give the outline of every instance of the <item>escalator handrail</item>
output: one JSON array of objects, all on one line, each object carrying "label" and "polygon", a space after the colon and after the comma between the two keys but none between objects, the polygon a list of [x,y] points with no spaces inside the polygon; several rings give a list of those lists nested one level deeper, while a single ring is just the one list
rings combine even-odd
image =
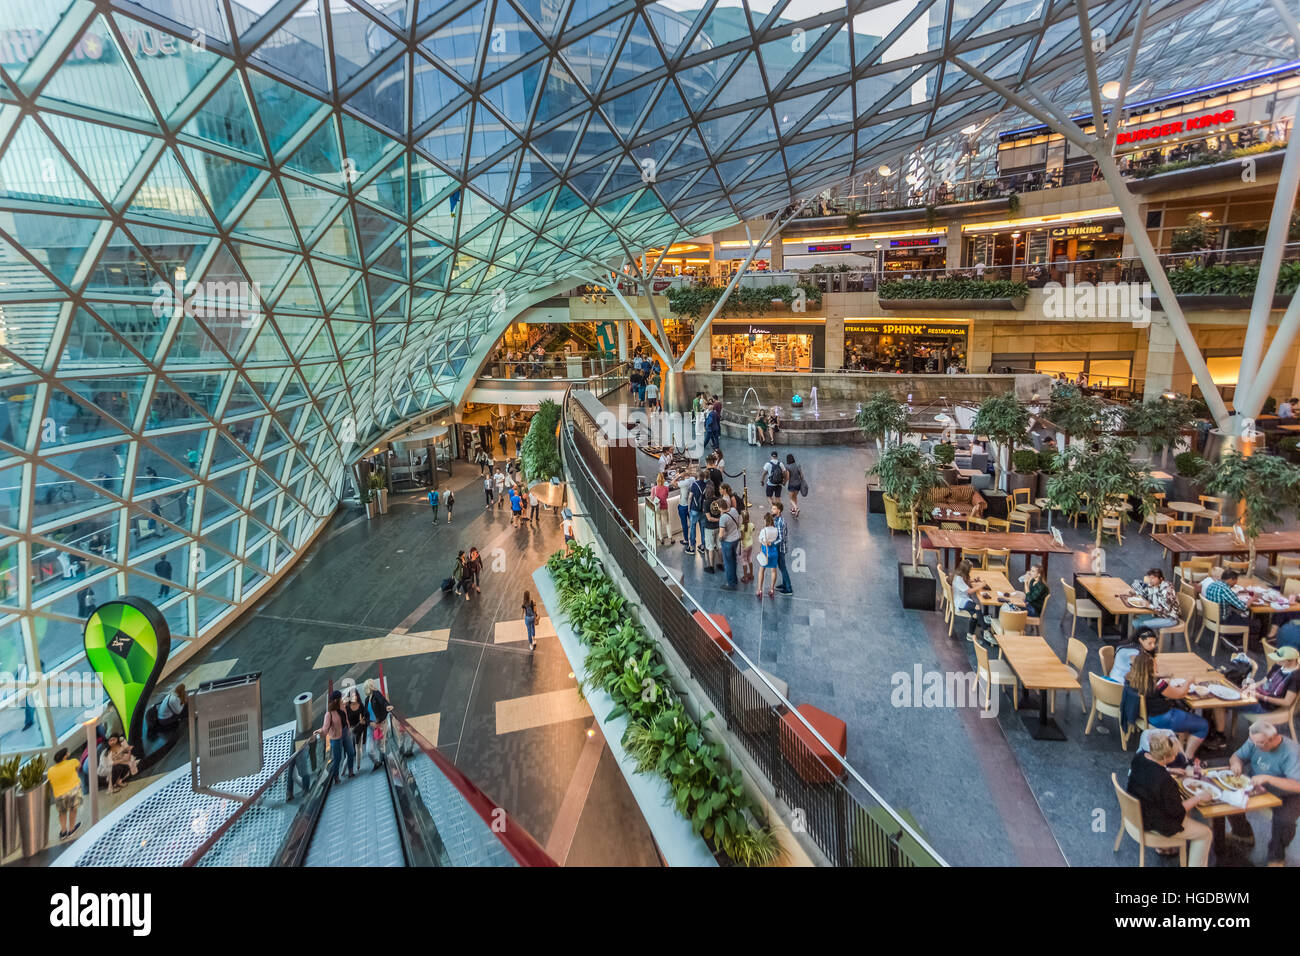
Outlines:
[{"label": "escalator handrail", "polygon": [[305,795],[303,802],[291,823],[270,866],[275,867],[302,867],[308,854],[326,802],[334,784],[334,774],[327,769],[323,756],[318,771],[319,775]]},{"label": "escalator handrail", "polygon": [[397,828],[406,865],[413,867],[436,867],[451,866],[451,861],[446,846],[425,802],[420,798],[419,789],[413,774],[406,764],[392,727],[393,717],[391,712],[388,716],[388,731],[385,737],[383,755],[385,761],[384,772],[387,781]]},{"label": "escalator handrail", "polygon": [[[407,721],[395,708],[390,714],[444,776],[448,779],[502,845],[521,866],[554,867],[558,865],[532,836],[502,807],[475,784]],[[507,824],[503,830],[498,828],[502,819]]]}]

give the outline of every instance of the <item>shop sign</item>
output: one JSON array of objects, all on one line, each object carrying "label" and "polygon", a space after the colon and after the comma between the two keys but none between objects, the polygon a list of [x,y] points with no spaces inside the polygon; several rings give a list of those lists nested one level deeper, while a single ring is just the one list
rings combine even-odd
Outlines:
[{"label": "shop sign", "polygon": [[1122,229],[1122,225],[1117,223],[1080,223],[1071,225],[1056,227],[1052,228],[1049,233],[1052,238],[1069,238],[1094,236],[1118,232]]},{"label": "shop sign", "polygon": [[929,237],[921,237],[897,239],[890,239],[889,244],[890,248],[910,248],[940,246],[942,237],[936,236]]},{"label": "shop sign", "polygon": [[1120,132],[1116,141],[1117,146],[1131,145],[1153,140],[1163,139],[1183,132],[1197,132],[1231,124],[1236,121],[1236,112],[1232,108],[1217,112],[1195,115],[1183,120],[1169,120]]},{"label": "shop sign", "polygon": [[846,242],[842,243],[816,244],[807,246],[807,252],[811,254],[818,253],[826,253],[851,251],[852,247],[852,242]]},{"label": "shop sign", "polygon": [[875,332],[883,334],[902,335],[911,334],[966,335],[967,329],[964,324],[952,324],[917,322],[882,321],[850,324],[845,324],[845,333]]}]

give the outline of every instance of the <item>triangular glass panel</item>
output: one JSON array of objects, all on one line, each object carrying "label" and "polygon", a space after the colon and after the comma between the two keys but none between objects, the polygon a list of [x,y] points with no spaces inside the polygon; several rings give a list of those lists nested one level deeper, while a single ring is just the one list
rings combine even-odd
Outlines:
[{"label": "triangular glass panel", "polygon": [[323,12],[317,3],[307,3],[301,8],[278,30],[273,33],[255,50],[250,54],[251,58],[324,92],[329,90],[326,67],[325,44],[322,22]]},{"label": "triangular glass panel", "polygon": [[453,172],[459,174],[463,167],[463,153],[468,121],[468,109],[463,107],[419,140],[417,146],[431,157]]},{"label": "triangular glass panel", "polygon": [[485,77],[517,63],[520,58],[540,47],[540,40],[525,18],[520,15],[506,2],[496,3],[483,66],[481,73]]},{"label": "triangular glass panel", "polygon": [[244,200],[246,194],[262,173],[258,168],[248,163],[236,161],[191,147],[182,145],[178,147],[182,157],[218,220],[224,222],[234,208]]},{"label": "triangular glass panel", "polygon": [[440,69],[429,59],[417,52],[413,58],[414,74],[411,95],[412,116],[411,125],[413,129],[418,129],[463,94],[464,90],[446,73]]},{"label": "triangular glass panel", "polygon": [[130,206],[130,211],[142,215],[173,218],[193,223],[211,224],[202,202],[182,170],[181,166],[170,149],[165,149],[160,155],[148,177],[136,194]]},{"label": "triangular glass panel", "polygon": [[571,74],[581,82],[589,92],[595,93],[599,91],[601,80],[626,19],[624,18],[601,28],[563,48],[561,52]]},{"label": "triangular glass panel", "polygon": [[551,60],[547,79],[538,104],[534,125],[541,126],[588,102],[582,93],[581,87],[557,60]]},{"label": "triangular glass panel", "polygon": [[[131,72],[126,65],[127,57],[118,47],[109,26],[101,15],[89,22],[73,51],[80,51],[84,58],[94,60],[94,82],[87,82],[84,69],[62,65],[41,89],[41,100],[88,108],[108,114],[152,122],[154,118]],[[20,84],[30,92],[34,84],[28,79],[29,69]],[[21,20],[14,22],[7,19],[5,25],[19,28],[28,25]]]},{"label": "triangular glass panel", "polygon": [[348,98],[347,103],[351,109],[389,131],[397,134],[405,128],[406,107],[405,100],[406,81],[405,76],[409,57],[403,54],[379,72]]},{"label": "triangular glass panel", "polygon": [[[231,74],[188,122],[184,128],[186,134],[261,158],[264,156],[258,132],[238,72]],[[274,116],[267,130],[279,119]],[[248,71],[250,78],[259,75],[252,71]],[[255,94],[258,88],[255,82],[253,86]],[[278,90],[281,84],[273,84]]]},{"label": "triangular glass panel", "polygon": [[475,4],[463,14],[437,30],[420,44],[421,48],[432,54],[467,82],[474,82],[479,49],[481,44],[484,20],[483,15],[483,5]]},{"label": "triangular glass panel", "polygon": [[345,177],[343,160],[333,116],[331,114],[283,164],[287,168],[311,176],[337,189],[345,189]]},{"label": "triangular glass panel", "polygon": [[530,66],[483,92],[482,97],[494,108],[495,112],[514,126],[518,132],[527,128],[531,110],[540,83],[543,66],[542,62]]}]

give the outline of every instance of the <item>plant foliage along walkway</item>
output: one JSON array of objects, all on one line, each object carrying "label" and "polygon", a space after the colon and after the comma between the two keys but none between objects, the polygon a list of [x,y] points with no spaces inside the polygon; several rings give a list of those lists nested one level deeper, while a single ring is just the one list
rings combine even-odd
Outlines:
[{"label": "plant foliage along walkway", "polygon": [[557,444],[556,431],[561,411],[559,404],[547,398],[540,403],[539,410],[531,420],[520,450],[522,466],[526,479],[530,482],[545,481],[560,475],[562,471]]},{"label": "plant foliage along walkway", "polygon": [[637,773],[657,773],[669,783],[678,812],[691,822],[694,831],[739,865],[769,865],[778,861],[783,851],[770,829],[757,823],[739,771],[731,768],[721,746],[708,740],[667,682],[666,668],[653,641],[631,614],[632,605],[621,594],[590,547],[574,545],[569,553],[558,552],[549,558],[546,566],[560,594],[560,604],[587,650],[583,688],[600,687],[616,702],[607,719],[627,716],[630,721],[621,743],[636,762]]},{"label": "plant foliage along walkway", "polygon": [[[818,286],[801,281],[797,286],[778,284],[765,287],[738,286],[732,290],[720,313],[720,317],[743,315],[751,316],[771,313],[773,301],[781,300],[788,310],[795,301],[799,290],[803,291],[807,306],[814,308],[821,307],[822,293]],[[724,285],[696,285],[670,288],[666,292],[669,308],[674,314],[697,321],[706,317],[726,290]]]},{"label": "plant foliage along walkway", "polygon": [[1001,279],[997,280],[954,278],[932,279],[896,279],[882,282],[879,287],[879,299],[886,300],[927,299],[1020,299],[1028,296],[1029,288],[1026,282]]}]

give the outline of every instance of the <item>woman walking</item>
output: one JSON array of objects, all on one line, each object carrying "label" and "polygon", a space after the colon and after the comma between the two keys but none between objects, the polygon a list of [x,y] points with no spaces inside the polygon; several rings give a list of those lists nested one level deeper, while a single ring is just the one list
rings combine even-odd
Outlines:
[{"label": "woman walking", "polygon": [[343,710],[348,723],[353,750],[353,759],[357,764],[356,754],[364,752],[366,735],[368,728],[368,720],[366,712],[356,688],[352,687],[347,694]]},{"label": "woman walking", "polygon": [[472,574],[469,569],[465,552],[461,549],[458,553],[454,575],[458,590],[464,594],[466,601],[470,600],[469,591],[472,584]]},{"label": "woman walking", "polygon": [[770,512],[764,515],[765,525],[758,533],[759,556],[758,561],[760,568],[756,596],[762,598],[764,579],[770,571],[768,597],[774,596],[778,573],[778,532],[774,525],[774,517]]},{"label": "woman walking", "polygon": [[668,504],[669,490],[667,486],[665,474],[661,471],[657,474],[656,481],[651,493],[655,502],[656,532],[657,543],[661,545],[671,544],[672,540],[668,519]]},{"label": "woman walking", "polygon": [[367,748],[366,752],[373,764],[372,769],[378,769],[383,763],[381,752],[385,724],[393,708],[373,679],[368,679],[364,686],[366,696],[365,703],[366,712],[370,727],[366,742]]},{"label": "woman walking", "polygon": [[754,543],[755,531],[747,508],[738,508],[741,518],[741,537],[739,553],[742,572],[741,583],[746,583],[753,580],[753,568],[752,559]]},{"label": "woman walking", "polygon": [[336,690],[331,694],[323,723],[317,734],[328,740],[330,757],[330,772],[334,783],[341,783],[340,773],[345,756],[347,754],[347,770],[349,778],[355,776],[353,757],[345,743],[347,723],[341,707],[341,692]]},{"label": "woman walking", "polygon": [[476,593],[482,593],[479,584],[483,562],[479,550],[475,547],[471,547],[467,562],[467,566],[472,578],[472,584]]},{"label": "woman walking", "polygon": [[791,501],[791,517],[798,517],[800,512],[798,501],[799,494],[803,491],[805,482],[802,467],[796,463],[794,454],[786,454],[787,487]]},{"label": "woman walking", "polygon": [[529,591],[524,590],[522,607],[527,635],[529,643],[530,652],[535,650],[535,638],[536,608],[535,604],[531,598]]},{"label": "woman walking", "polygon": [[452,513],[455,499],[454,494],[450,488],[444,494],[443,499],[446,510],[447,522],[449,525],[452,521]]}]

